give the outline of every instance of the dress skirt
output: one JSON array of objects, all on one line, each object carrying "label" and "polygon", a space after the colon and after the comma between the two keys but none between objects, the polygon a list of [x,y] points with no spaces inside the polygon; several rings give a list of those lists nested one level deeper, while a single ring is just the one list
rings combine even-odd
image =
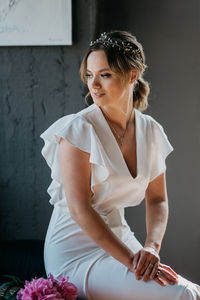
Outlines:
[{"label": "dress skirt", "polygon": [[[124,265],[95,244],[68,215],[68,209],[64,207],[55,206],[50,221],[46,236],[44,250],[44,261],[47,274],[52,273],[56,278],[69,276],[69,281],[73,283],[77,286],[79,292],[79,296],[85,299],[92,300],[183,300],[195,300],[200,299],[200,290],[198,290],[198,286],[179,275],[179,283],[174,285],[161,286],[154,281],[144,282],[141,280],[136,280],[135,275]],[[123,242],[134,252],[138,251],[143,247],[135,236],[133,232],[129,231],[129,235],[124,233]],[[112,216],[116,216],[116,212],[109,215]]]}]

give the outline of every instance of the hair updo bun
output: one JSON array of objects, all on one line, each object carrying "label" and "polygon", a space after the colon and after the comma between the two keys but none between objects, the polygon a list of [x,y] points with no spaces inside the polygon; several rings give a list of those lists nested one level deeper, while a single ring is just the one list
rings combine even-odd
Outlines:
[{"label": "hair updo bun", "polygon": [[147,109],[148,105],[148,96],[150,92],[150,91],[149,83],[142,78],[142,77],[137,80],[133,93],[133,103],[135,108],[141,111],[143,111]]},{"label": "hair updo bun", "polygon": [[96,40],[91,42],[89,47],[82,61],[80,68],[80,75],[83,82],[87,84],[85,76],[87,68],[87,59],[89,55],[92,51],[103,50],[106,55],[110,69],[114,72],[118,74],[122,81],[125,82],[128,78],[129,73],[132,69],[136,69],[138,72],[138,79],[135,81],[133,93],[133,106],[140,111],[144,111],[148,106],[148,97],[150,90],[149,83],[143,79],[143,74],[147,66],[145,63],[145,56],[142,45],[138,42],[135,36],[130,33],[126,31],[115,31],[117,30],[104,33],[102,33],[100,37]]}]

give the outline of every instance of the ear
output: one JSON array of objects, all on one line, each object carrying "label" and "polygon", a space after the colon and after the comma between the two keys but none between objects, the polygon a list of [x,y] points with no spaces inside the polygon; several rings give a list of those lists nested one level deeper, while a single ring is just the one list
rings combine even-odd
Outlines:
[{"label": "ear", "polygon": [[138,76],[138,71],[136,69],[132,69],[130,72],[130,76],[129,83],[132,84],[133,83],[137,80]]}]

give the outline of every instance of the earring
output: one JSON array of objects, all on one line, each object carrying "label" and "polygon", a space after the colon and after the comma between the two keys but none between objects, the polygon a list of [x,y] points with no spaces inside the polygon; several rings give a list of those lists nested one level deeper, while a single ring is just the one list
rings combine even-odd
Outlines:
[{"label": "earring", "polygon": [[[88,101],[91,97],[91,95],[90,92],[88,92],[85,97],[84,99],[87,106],[90,106],[91,105],[91,101],[92,100]],[[90,95],[90,98],[87,97],[89,97]]]}]

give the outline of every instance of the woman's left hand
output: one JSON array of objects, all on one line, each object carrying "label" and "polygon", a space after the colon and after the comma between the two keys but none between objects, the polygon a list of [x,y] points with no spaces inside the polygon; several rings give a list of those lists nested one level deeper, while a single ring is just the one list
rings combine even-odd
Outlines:
[{"label": "woman's left hand", "polygon": [[133,267],[135,275],[137,280],[139,280],[142,278],[143,281],[147,281],[151,279],[156,273],[157,275],[158,267],[160,262],[160,258],[159,255],[154,248],[150,247],[144,247],[134,255],[133,263]]},{"label": "woman's left hand", "polygon": [[160,263],[159,265],[157,274],[152,279],[156,282],[162,286],[166,286],[168,284],[173,285],[178,283],[178,274],[170,267],[166,265]]}]

